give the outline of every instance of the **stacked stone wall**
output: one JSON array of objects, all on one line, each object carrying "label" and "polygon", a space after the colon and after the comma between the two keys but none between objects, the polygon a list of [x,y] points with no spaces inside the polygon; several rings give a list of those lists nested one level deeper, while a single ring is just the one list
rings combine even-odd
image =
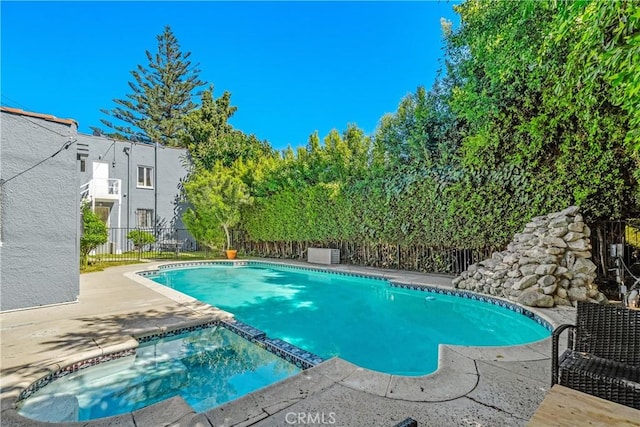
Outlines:
[{"label": "stacked stone wall", "polygon": [[551,307],[558,305],[575,305],[576,301],[606,302],[606,297],[599,292],[594,282],[596,277],[596,266],[591,260],[590,228],[585,224],[578,207],[573,206],[561,211],[533,218],[521,233],[517,233],[504,251],[493,253],[491,258],[469,266],[467,270],[453,280],[454,287],[506,298],[528,306]]}]

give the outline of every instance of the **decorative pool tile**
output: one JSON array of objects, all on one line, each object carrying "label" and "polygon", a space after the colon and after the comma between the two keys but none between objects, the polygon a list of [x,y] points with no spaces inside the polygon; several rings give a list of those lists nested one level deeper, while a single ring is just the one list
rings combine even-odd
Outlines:
[{"label": "decorative pool tile", "polygon": [[39,379],[22,391],[18,397],[17,401],[20,401],[30,396],[53,381],[66,376],[77,371],[106,362],[124,357],[135,355],[135,349],[129,349],[88,359],[76,363],[56,371],[53,373]]},{"label": "decorative pool tile", "polygon": [[362,278],[377,280],[386,280],[385,276],[373,274],[365,274],[329,269],[318,267],[282,264],[274,262],[254,261],[248,261],[249,265],[264,266],[273,267],[282,269],[306,271],[320,272],[329,274]]},{"label": "decorative pool tile", "polygon": [[136,274],[137,274],[144,277],[155,276],[159,274],[159,270],[155,269],[156,270],[150,270],[137,272]]},{"label": "decorative pool tile", "polygon": [[176,329],[175,330],[165,331],[153,334],[135,337],[139,343],[144,343],[155,339],[159,339],[176,336],[182,334],[209,328],[220,325],[220,321],[215,320],[217,321],[213,321],[197,325],[190,326]]},{"label": "decorative pool tile", "polygon": [[215,265],[234,266],[239,267],[254,266],[273,267],[281,269],[318,272],[336,275],[363,278],[375,280],[387,280],[383,275],[373,274],[366,274],[342,271],[313,266],[306,266],[292,265],[281,263],[265,261],[241,260],[233,261],[214,260],[210,261],[195,261],[166,264],[158,266],[158,270],[153,270],[136,273],[143,276],[156,275],[160,270],[189,267],[193,267]]},{"label": "decorative pool tile", "polygon": [[252,326],[240,321],[236,319],[230,319],[221,321],[222,324],[228,329],[246,339],[250,341],[258,341],[263,339],[266,337],[266,333]]},{"label": "decorative pool tile", "polygon": [[298,347],[280,339],[264,338],[262,342],[263,347],[269,351],[297,366],[302,369],[307,369],[317,365],[325,360],[319,356]]},{"label": "decorative pool tile", "polygon": [[[319,357],[279,339],[271,339],[266,337],[266,333],[258,329],[236,319],[214,321],[143,336],[136,338],[139,343],[175,336],[186,333],[213,327],[221,326],[254,343],[264,348],[279,357],[305,370],[325,360]],[[25,399],[55,380],[77,371],[103,363],[136,354],[136,349],[125,350],[80,361],[39,379],[22,391],[18,397],[17,402]]]},{"label": "decorative pool tile", "polygon": [[160,270],[176,268],[193,267],[213,265],[218,265],[233,266],[235,263],[232,261],[221,261],[215,260],[217,261],[198,261],[182,262],[169,264],[165,264],[158,266],[159,271]]},{"label": "decorative pool tile", "polygon": [[412,284],[396,282],[390,282],[391,287],[422,291],[465,298],[492,304],[505,308],[527,317],[535,321],[549,331],[553,331],[553,327],[550,323],[533,312],[518,305],[500,298],[475,293],[470,291],[455,289],[447,289],[435,287],[427,285]]}]

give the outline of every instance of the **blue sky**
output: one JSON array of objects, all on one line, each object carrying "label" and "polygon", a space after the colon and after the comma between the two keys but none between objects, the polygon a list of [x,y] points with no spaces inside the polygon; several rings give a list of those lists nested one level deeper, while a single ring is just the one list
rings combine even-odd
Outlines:
[{"label": "blue sky", "polygon": [[232,104],[239,108],[231,122],[236,128],[270,142],[276,148],[305,145],[309,134],[317,130],[322,138],[332,129],[345,130],[348,123],[355,123],[369,133],[373,132],[383,114],[395,111],[400,100],[419,86],[430,87],[441,65],[442,51],[441,17],[458,22],[451,2],[112,2],[14,2],[2,0],[1,5],[1,92],[3,105],[78,120],[81,132],[90,133],[90,126],[100,126],[101,109],[112,109],[114,98],[124,98],[129,92],[130,71],[140,64],[147,65],[145,50],[154,52],[157,46],[156,37],[170,24],[184,52],[190,51],[192,60],[200,64],[201,79],[214,85],[216,98],[228,89],[232,95]]}]

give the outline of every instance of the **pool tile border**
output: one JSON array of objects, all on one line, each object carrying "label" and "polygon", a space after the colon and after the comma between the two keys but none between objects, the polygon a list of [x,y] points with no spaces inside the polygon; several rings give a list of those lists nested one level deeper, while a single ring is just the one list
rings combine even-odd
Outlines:
[{"label": "pool tile border", "polygon": [[492,304],[508,309],[529,318],[545,328],[550,332],[554,329],[550,322],[531,311],[521,306],[500,298],[475,293],[468,291],[456,289],[445,289],[437,287],[425,285],[410,284],[390,281],[390,286],[392,287],[427,292],[459,297]]},{"label": "pool tile border", "polygon": [[133,348],[108,354],[90,358],[84,360],[73,364],[58,370],[37,380],[22,391],[18,396],[16,403],[27,398],[50,383],[66,376],[70,374],[96,365],[136,354],[135,348]]},{"label": "pool tile border", "polygon": [[522,306],[501,298],[480,294],[465,290],[444,288],[433,286],[393,281],[383,275],[377,274],[367,274],[338,271],[320,267],[290,265],[289,264],[265,261],[244,260],[240,261],[223,261],[214,261],[175,263],[162,265],[158,266],[158,270],[153,270],[137,273],[146,276],[157,275],[161,270],[194,266],[220,265],[235,266],[253,266],[251,265],[274,267],[285,269],[307,271],[321,272],[338,275],[387,281],[391,287],[407,289],[460,297],[492,304],[505,308],[527,317],[534,321],[549,331],[553,331],[553,327],[551,323],[534,312],[525,308]]},{"label": "pool tile border", "polygon": [[252,342],[264,340],[266,336],[265,332],[254,327],[250,325],[240,321],[234,318],[234,319],[225,320],[221,321],[225,326],[233,332]]},{"label": "pool tile border", "polygon": [[146,335],[142,335],[135,337],[139,344],[145,343],[151,341],[155,339],[161,339],[175,336],[190,332],[201,330],[213,327],[220,325],[221,321],[215,320],[196,325],[188,326],[168,331],[159,332]]},{"label": "pool tile border", "polygon": [[315,366],[325,361],[325,359],[310,352],[278,338],[268,338],[265,332],[250,325],[236,319],[222,320],[221,322],[224,326],[230,329],[237,334],[254,343],[281,358],[291,363],[304,370]]},{"label": "pool tile border", "polygon": [[355,277],[375,280],[388,281],[388,280],[384,275],[378,274],[369,274],[349,272],[327,269],[327,268],[311,266],[300,266],[281,263],[265,261],[245,261],[247,265],[253,265],[275,267],[283,269],[299,270],[304,271],[321,272],[335,275]]},{"label": "pool tile border", "polygon": [[[246,340],[266,350],[303,370],[313,367],[325,361],[325,359],[277,338],[273,339],[267,337],[265,332],[236,319],[216,320],[166,331],[133,337],[140,345],[150,341],[172,337],[191,332],[220,326],[225,328]],[[34,393],[54,381],[81,370],[107,362],[125,357],[136,355],[136,347],[116,352],[86,359],[65,367],[45,376],[40,378],[21,391],[17,398],[16,403],[28,398]]]},{"label": "pool tile border", "polygon": [[302,369],[307,369],[315,366],[325,361],[322,357],[316,355],[278,338],[269,338],[265,337],[262,342],[264,348],[282,358]]},{"label": "pool tile border", "polygon": [[[110,361],[134,355],[136,354],[136,347],[100,356],[89,358],[65,367],[41,378],[31,384],[19,394],[16,402],[19,402],[27,398],[50,383],[56,380],[78,371]],[[152,340],[175,336],[185,333],[217,326],[220,324],[220,321],[211,321],[202,324],[179,328],[178,329],[134,337],[139,344],[145,343]]]}]

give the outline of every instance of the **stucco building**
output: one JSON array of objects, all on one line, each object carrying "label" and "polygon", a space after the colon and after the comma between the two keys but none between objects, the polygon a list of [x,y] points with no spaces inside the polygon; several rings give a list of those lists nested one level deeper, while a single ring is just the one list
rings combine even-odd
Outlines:
[{"label": "stucco building", "polygon": [[[180,192],[179,183],[187,176],[186,157],[186,150],[159,145],[116,140],[101,136],[78,134],[78,141],[88,147],[88,156],[81,161],[78,184],[80,189],[81,198],[91,203],[93,209],[107,225],[110,231],[107,246],[97,249],[101,253],[121,253],[131,249],[131,242],[127,241],[126,235],[129,230],[137,228],[158,234],[158,241],[175,240],[171,230],[184,228],[181,220],[182,205],[176,202]],[[190,243],[183,240],[186,245]]]},{"label": "stucco building", "polygon": [[[77,133],[76,121],[1,106],[0,187],[0,311],[77,301],[79,291],[79,272],[80,204],[86,201],[109,228],[108,242],[95,251],[101,254],[119,254],[133,249],[133,244],[126,237],[129,230],[142,229],[155,234],[159,244],[173,244],[173,249],[192,250],[196,245],[181,223],[183,205],[178,202],[180,181],[186,177],[188,170],[185,150],[144,143],[118,141],[105,137]],[[175,229],[182,229],[179,236]]]},{"label": "stucco building", "polygon": [[77,123],[69,119],[60,119],[53,116],[22,111],[17,109],[1,107],[0,120],[0,311],[76,301],[79,293],[79,193],[76,185],[79,160],[85,153],[84,148],[77,142]]}]

